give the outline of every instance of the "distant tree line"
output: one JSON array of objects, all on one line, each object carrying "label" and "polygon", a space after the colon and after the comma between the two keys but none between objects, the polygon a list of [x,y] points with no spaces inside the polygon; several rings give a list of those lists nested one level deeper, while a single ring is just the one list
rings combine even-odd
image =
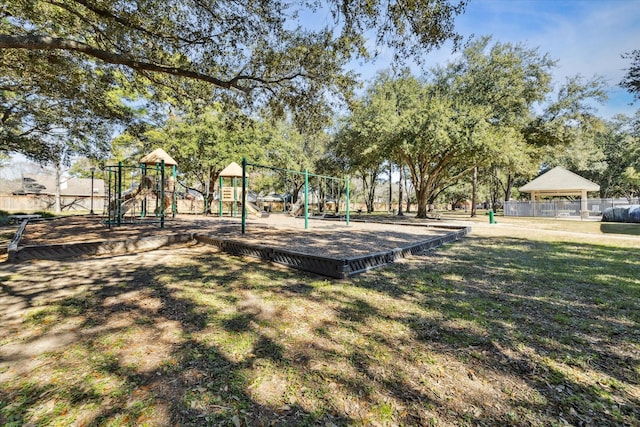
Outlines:
[{"label": "distant tree line", "polygon": [[[517,196],[517,187],[547,168],[560,164],[600,184],[603,197],[640,195],[640,115],[604,120],[596,116],[593,104],[605,99],[604,82],[598,78],[572,77],[563,82],[551,81],[556,60],[524,45],[496,42],[487,36],[467,42],[451,62],[414,75],[402,61],[418,61],[426,51],[450,39],[461,41],[454,29],[454,18],[464,10],[466,1],[359,2],[332,0],[316,5],[316,12],[326,9],[334,21],[310,30],[290,24],[299,13],[313,13],[306,2],[239,3],[225,0],[213,10],[208,3],[194,0],[143,0],[120,2],[17,0],[0,6],[0,157],[19,152],[35,160],[60,166],[81,155],[94,167],[119,160],[131,162],[159,145],[180,163],[181,183],[210,196],[223,167],[241,157],[287,169],[307,169],[329,175],[351,175],[368,210],[373,210],[376,190],[381,184],[397,184],[399,215],[405,198],[408,209],[415,202],[418,217],[425,217],[436,202],[455,203],[471,199],[473,208],[486,199],[494,205]],[[368,60],[384,47],[392,50],[396,58],[392,69],[380,72],[359,97],[353,94],[359,79],[344,66],[352,59]],[[634,51],[625,55],[632,61],[621,85],[639,98],[640,54]],[[295,195],[302,184],[300,177],[281,177],[288,187],[281,190]],[[373,51],[364,36],[371,33],[376,41]]]}]

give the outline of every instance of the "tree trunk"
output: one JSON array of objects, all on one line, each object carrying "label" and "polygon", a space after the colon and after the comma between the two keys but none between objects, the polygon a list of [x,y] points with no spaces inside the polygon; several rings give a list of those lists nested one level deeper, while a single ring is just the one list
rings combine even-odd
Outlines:
[{"label": "tree trunk", "polygon": [[406,212],[409,213],[411,212],[411,194],[409,186],[409,180],[407,180],[406,172],[403,176],[404,180],[404,184],[406,192]]},{"label": "tree trunk", "polygon": [[403,189],[404,167],[400,165],[399,172],[400,174],[398,186],[399,193],[398,198],[398,211],[397,215],[399,216],[403,216],[402,204],[403,202]]},{"label": "tree trunk", "polygon": [[372,211],[372,202],[370,196],[370,187],[368,184],[365,173],[362,176],[363,190],[363,194],[367,213],[371,213]]},{"label": "tree trunk", "polygon": [[61,182],[60,165],[56,163],[55,172],[55,198],[54,211],[57,215],[61,213]]},{"label": "tree trunk", "polygon": [[304,179],[302,182],[298,182],[295,180],[293,181],[293,185],[292,204],[294,205],[298,203],[300,190],[301,191],[304,187]]},{"label": "tree trunk", "polygon": [[505,202],[510,201],[513,187],[514,183],[514,178],[513,174],[509,173],[507,179],[507,185],[505,191],[505,196],[504,198]]},{"label": "tree trunk", "polygon": [[436,194],[432,194],[428,197],[427,202],[427,206],[428,212],[430,212],[434,210],[433,207],[434,207],[437,195]]},{"label": "tree trunk", "polygon": [[477,206],[477,186],[478,172],[478,168],[477,166],[473,168],[472,183],[472,200],[471,213],[471,217],[476,217],[477,215],[476,204]]},{"label": "tree trunk", "polygon": [[208,178],[208,188],[209,192],[207,198],[207,207],[208,211],[204,213],[212,212],[214,201],[214,193],[211,192],[211,189],[218,188],[218,195],[219,201],[222,197],[222,189],[217,185],[216,181],[218,181],[218,173],[214,170],[210,168]]},{"label": "tree trunk", "polygon": [[427,218],[428,208],[429,194],[426,183],[422,183],[425,188],[420,188],[423,186],[418,186],[414,184],[416,188],[417,208],[417,213],[416,218]]},{"label": "tree trunk", "polygon": [[[205,185],[205,192],[204,197],[205,203],[203,207],[204,214],[209,214],[211,210],[211,205],[213,197],[209,198],[210,196],[210,180],[207,180],[207,181]],[[187,190],[188,192],[188,187]]]}]

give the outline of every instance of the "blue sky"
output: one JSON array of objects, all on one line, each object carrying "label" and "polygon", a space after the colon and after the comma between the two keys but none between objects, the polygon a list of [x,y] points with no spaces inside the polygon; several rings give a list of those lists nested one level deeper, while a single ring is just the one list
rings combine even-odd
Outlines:
[{"label": "blue sky", "polygon": [[[629,59],[622,59],[621,54],[640,48],[640,0],[470,0],[465,13],[456,19],[456,31],[464,37],[491,35],[494,41],[517,43],[522,43],[531,48],[538,48],[541,53],[547,53],[558,62],[554,72],[554,83],[559,86],[567,77],[579,74],[588,78],[596,75],[601,76],[607,81],[609,100],[605,105],[596,105],[599,116],[608,118],[620,113],[631,115],[640,108],[640,101],[631,106],[632,96],[618,85],[630,63]],[[446,64],[452,57],[450,44],[441,50],[432,52],[427,57],[427,65]],[[388,67],[388,59],[383,56],[374,65],[358,70],[366,80],[371,78],[377,70]]]}]

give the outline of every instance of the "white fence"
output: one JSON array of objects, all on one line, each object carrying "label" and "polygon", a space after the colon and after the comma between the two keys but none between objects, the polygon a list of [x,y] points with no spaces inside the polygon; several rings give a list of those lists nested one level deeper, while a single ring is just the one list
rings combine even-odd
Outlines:
[{"label": "white fence", "polygon": [[[526,201],[509,201],[504,203],[504,215],[509,216],[532,217],[551,217],[555,218],[570,217],[581,218],[581,200],[575,200],[571,201],[565,200],[547,200],[538,202]],[[599,217],[606,208],[624,205],[636,204],[640,204],[640,198],[632,199],[621,198],[617,199],[587,199],[587,211],[589,217]]]},{"label": "white fence", "polygon": [[[55,197],[52,195],[0,195],[0,209],[11,213],[20,212],[28,213],[29,212],[46,211],[53,212],[55,205]],[[81,196],[73,197],[64,195],[61,199],[62,210],[66,212],[89,212],[91,208],[91,197],[87,196]],[[204,202],[201,200],[195,200],[177,199],[177,208],[179,213],[202,213],[204,210]],[[93,209],[96,214],[102,214],[106,212],[105,197],[99,196],[93,196]]]},{"label": "white fence", "polygon": [[[53,211],[55,206],[55,196],[51,195],[0,195],[0,210],[11,212]],[[87,196],[62,196],[61,201],[62,211],[89,211],[91,207],[91,197]],[[101,196],[93,196],[93,206],[95,212],[102,212],[104,205],[104,198]]]}]

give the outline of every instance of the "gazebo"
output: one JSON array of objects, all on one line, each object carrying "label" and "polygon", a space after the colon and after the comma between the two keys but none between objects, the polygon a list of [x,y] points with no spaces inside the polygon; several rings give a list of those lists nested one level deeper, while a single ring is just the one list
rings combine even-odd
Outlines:
[{"label": "gazebo", "polygon": [[588,216],[588,211],[587,198],[589,192],[596,192],[600,190],[600,186],[578,175],[559,166],[554,167],[554,168],[519,188],[519,192],[530,193],[532,201],[537,202],[544,198],[550,197],[579,196],[581,201],[581,207],[580,209],[582,217]]}]

